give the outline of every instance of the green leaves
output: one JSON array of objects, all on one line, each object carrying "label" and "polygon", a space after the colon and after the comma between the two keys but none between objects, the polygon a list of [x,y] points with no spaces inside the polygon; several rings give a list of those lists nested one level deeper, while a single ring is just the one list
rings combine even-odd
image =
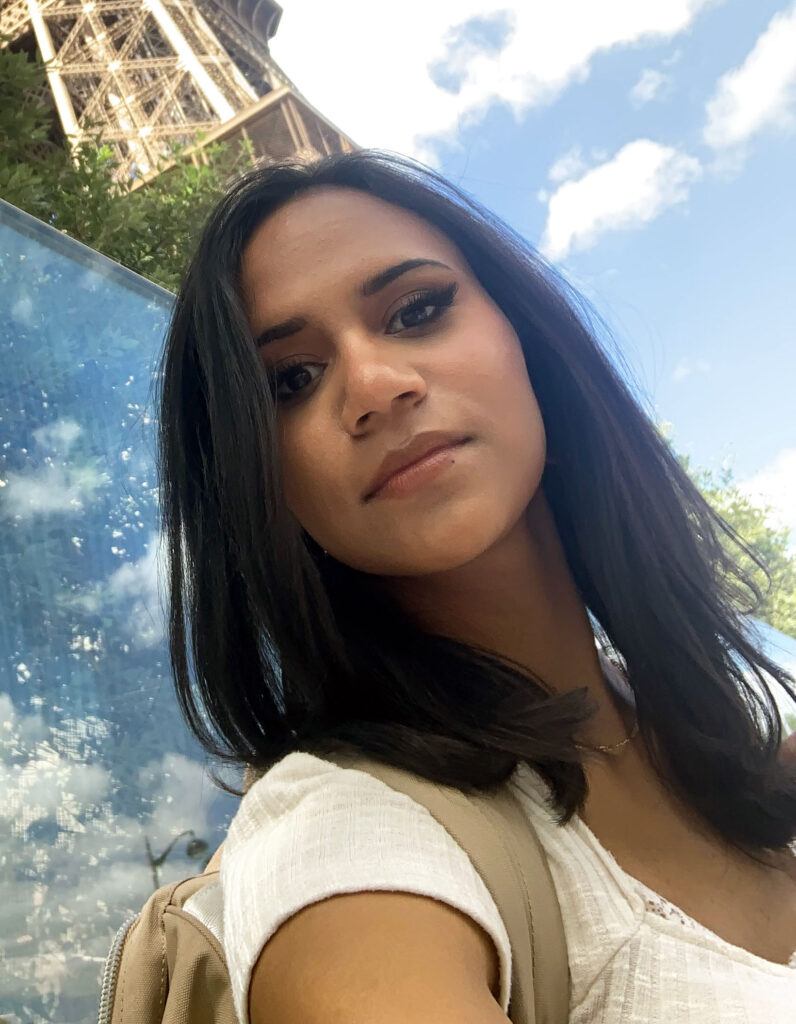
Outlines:
[{"label": "green leaves", "polygon": [[211,143],[193,158],[186,155],[185,147],[173,146],[163,156],[161,173],[148,184],[133,190],[131,182],[119,181],[113,148],[103,141],[100,127],[88,126],[88,138],[74,147],[47,141],[53,130],[53,110],[36,98],[47,79],[44,64],[27,60],[27,55],[0,48],[0,194],[2,198],[167,289],[176,290],[206,217],[228,186],[230,180],[254,163],[251,144]]},{"label": "green leaves", "polygon": [[722,542],[742,568],[754,579],[764,596],[762,604],[756,614],[762,621],[791,636],[796,637],[796,558],[790,545],[790,530],[775,524],[770,506],[755,503],[737,487],[730,471],[725,469],[718,478],[704,470],[691,474],[706,499],[711,505],[761,557],[767,568],[769,579],[750,557],[727,537],[722,537]]}]

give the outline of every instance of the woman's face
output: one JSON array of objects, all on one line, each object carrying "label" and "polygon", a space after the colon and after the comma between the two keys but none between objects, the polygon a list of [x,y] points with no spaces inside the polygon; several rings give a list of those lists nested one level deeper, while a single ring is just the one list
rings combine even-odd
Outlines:
[{"label": "woman's face", "polygon": [[[267,370],[277,375],[280,445],[287,503],[301,525],[332,557],[360,571],[383,576],[415,576],[457,568],[480,555],[514,528],[539,486],[545,458],[544,428],[515,331],[476,279],[453,242],[412,213],[353,189],[323,186],[289,201],[259,226],[242,253],[242,289],[251,328]],[[441,430],[470,440],[442,456],[444,465],[409,493],[366,495],[385,455],[421,433]]]}]

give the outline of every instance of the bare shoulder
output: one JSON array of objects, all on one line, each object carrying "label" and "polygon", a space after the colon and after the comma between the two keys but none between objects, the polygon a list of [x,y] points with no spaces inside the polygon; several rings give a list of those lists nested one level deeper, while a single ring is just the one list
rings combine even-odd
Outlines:
[{"label": "bare shoulder", "polygon": [[284,923],[266,944],[253,971],[249,994],[250,1024],[403,1024],[408,1020],[421,1024],[505,1024],[509,1021],[495,998],[498,991],[498,958],[492,940],[474,920],[439,900],[407,893],[367,891],[336,896],[308,906]]}]

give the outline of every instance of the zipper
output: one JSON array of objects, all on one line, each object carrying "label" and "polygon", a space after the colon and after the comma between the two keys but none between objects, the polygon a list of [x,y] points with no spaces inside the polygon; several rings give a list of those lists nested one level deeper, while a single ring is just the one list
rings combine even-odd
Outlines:
[{"label": "zipper", "polygon": [[111,1024],[112,1011],[124,943],[133,925],[137,922],[141,915],[137,913],[128,918],[117,931],[105,962],[102,979],[98,1019],[98,1024]]}]

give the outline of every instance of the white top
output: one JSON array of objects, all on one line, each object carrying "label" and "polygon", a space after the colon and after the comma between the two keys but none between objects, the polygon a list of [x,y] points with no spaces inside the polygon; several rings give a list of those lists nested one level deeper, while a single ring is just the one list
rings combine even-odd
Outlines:
[{"label": "white top", "polygon": [[[245,795],[229,830],[218,884],[207,887],[186,905],[218,935],[226,951],[236,1008],[241,1024],[248,1024],[247,996],[251,972],[264,945],[284,921],[305,906],[336,894],[367,890],[391,890],[423,894],[448,903],[476,920],[494,941],[500,963],[500,1004],[506,1013],[510,997],[511,954],[507,933],[491,896],[463,850],[425,808],[362,771],[343,768],[305,753],[292,753],[276,765]],[[579,817],[559,827],[546,801],[549,790],[544,780],[522,763],[509,781],[535,828],[548,856],[564,920],[572,984],[569,1023],[577,1024],[796,1024],[796,953],[789,966],[774,964],[723,940],[624,872]]]}]

